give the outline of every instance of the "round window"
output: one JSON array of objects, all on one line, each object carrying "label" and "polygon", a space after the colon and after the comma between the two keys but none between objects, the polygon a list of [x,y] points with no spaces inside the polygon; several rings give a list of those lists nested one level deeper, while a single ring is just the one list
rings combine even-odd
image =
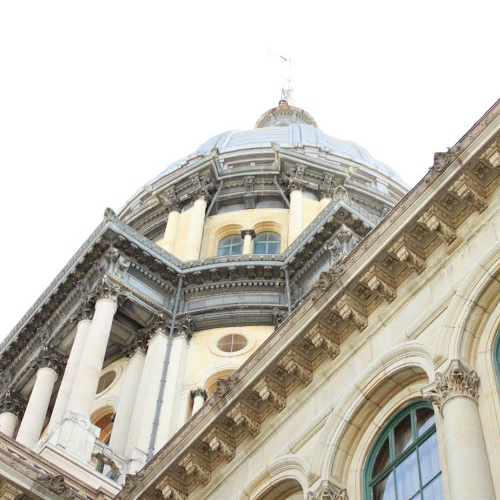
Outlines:
[{"label": "round window", "polygon": [[239,351],[243,349],[247,346],[247,339],[243,335],[237,334],[231,334],[223,337],[218,341],[217,346],[221,351],[228,353],[233,353]]},{"label": "round window", "polygon": [[114,370],[106,373],[100,377],[98,384],[97,391],[96,393],[99,394],[109,387],[115,379],[116,377],[116,373]]}]

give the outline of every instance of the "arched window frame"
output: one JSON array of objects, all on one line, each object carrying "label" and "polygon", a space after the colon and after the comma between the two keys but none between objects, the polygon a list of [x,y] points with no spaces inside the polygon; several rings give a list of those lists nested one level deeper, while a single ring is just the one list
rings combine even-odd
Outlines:
[{"label": "arched window frame", "polygon": [[[240,234],[229,234],[220,239],[217,246],[217,256],[222,256],[241,255],[243,251],[243,240]],[[229,248],[230,250],[228,254],[221,254],[221,248]],[[233,252],[233,248],[236,248],[239,247],[239,252]],[[231,240],[228,244],[224,242]]]},{"label": "arched window frame", "polygon": [[499,330],[496,335],[496,339],[495,339],[493,352],[494,354],[494,365],[497,378],[497,382],[499,390],[500,390],[500,330]]},{"label": "arched window frame", "polygon": [[[437,431],[435,422],[419,436],[403,451],[396,457],[394,457],[394,435],[393,431],[410,413],[412,424],[412,436],[415,438],[414,430],[416,429],[416,410],[423,408],[428,408],[434,410],[433,406],[428,402],[424,400],[418,400],[408,404],[398,411],[396,415],[392,417],[379,434],[371,448],[367,458],[363,472],[363,500],[373,500],[372,487],[385,477],[392,471]],[[376,477],[372,479],[372,472],[379,453],[387,438],[389,438],[390,457],[392,457],[388,464]],[[441,463],[441,476],[442,474],[442,461]]]},{"label": "arched window frame", "polygon": [[[258,254],[273,254],[275,255],[280,253],[281,247],[281,236],[279,232],[273,231],[262,231],[255,236],[253,244],[253,253]],[[260,237],[261,238],[269,235],[273,235],[277,236],[275,240],[270,240],[260,241]],[[277,252],[271,252],[267,251],[269,246],[270,245],[277,244]],[[267,250],[263,252],[257,250],[257,245],[264,244]]]}]

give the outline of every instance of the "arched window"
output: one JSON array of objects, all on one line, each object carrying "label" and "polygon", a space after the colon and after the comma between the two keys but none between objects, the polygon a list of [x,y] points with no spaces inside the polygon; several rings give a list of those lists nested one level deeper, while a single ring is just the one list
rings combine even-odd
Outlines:
[{"label": "arched window", "polygon": [[273,232],[263,232],[256,235],[254,242],[254,254],[276,254],[280,253],[280,245],[281,241],[280,234]]},{"label": "arched window", "polygon": [[396,415],[383,430],[373,446],[368,458],[364,473],[365,500],[444,500],[444,496],[441,467],[435,423],[434,409],[426,401],[419,401],[408,406]]},{"label": "arched window", "polygon": [[218,251],[217,255],[220,256],[238,255],[242,254],[243,248],[243,242],[240,234],[234,234],[225,237],[220,240],[218,246]]}]

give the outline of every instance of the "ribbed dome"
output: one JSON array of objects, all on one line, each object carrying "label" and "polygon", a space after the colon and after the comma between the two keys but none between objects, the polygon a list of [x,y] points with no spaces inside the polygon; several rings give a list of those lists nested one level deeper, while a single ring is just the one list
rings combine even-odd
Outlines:
[{"label": "ribbed dome", "polygon": [[404,181],[392,168],[377,160],[364,148],[353,142],[340,140],[325,134],[317,127],[314,118],[302,109],[289,106],[285,104],[270,110],[262,115],[257,122],[255,129],[246,131],[230,130],[217,135],[204,142],[194,153],[172,164],[164,170],[160,176],[170,173],[178,169],[191,158],[208,154],[216,147],[220,153],[242,149],[269,148],[273,143],[277,143],[283,148],[295,148],[307,145],[330,150],[333,154],[360,162],[382,173],[392,179],[404,185]]}]

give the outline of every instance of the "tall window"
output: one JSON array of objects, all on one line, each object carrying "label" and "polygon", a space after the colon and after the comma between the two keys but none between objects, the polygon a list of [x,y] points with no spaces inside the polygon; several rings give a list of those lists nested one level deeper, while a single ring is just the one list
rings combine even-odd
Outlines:
[{"label": "tall window", "polygon": [[220,240],[218,246],[218,251],[217,255],[220,256],[238,255],[242,254],[243,248],[243,242],[240,234],[233,234],[225,237]]},{"label": "tall window", "polygon": [[408,406],[394,417],[384,429],[372,448],[364,471],[365,489],[365,500],[444,500],[441,466],[435,424],[434,410],[427,402],[419,401]]},{"label": "tall window", "polygon": [[280,247],[281,239],[279,234],[275,232],[263,232],[258,234],[255,238],[254,243],[254,254],[276,254],[280,253]]}]

